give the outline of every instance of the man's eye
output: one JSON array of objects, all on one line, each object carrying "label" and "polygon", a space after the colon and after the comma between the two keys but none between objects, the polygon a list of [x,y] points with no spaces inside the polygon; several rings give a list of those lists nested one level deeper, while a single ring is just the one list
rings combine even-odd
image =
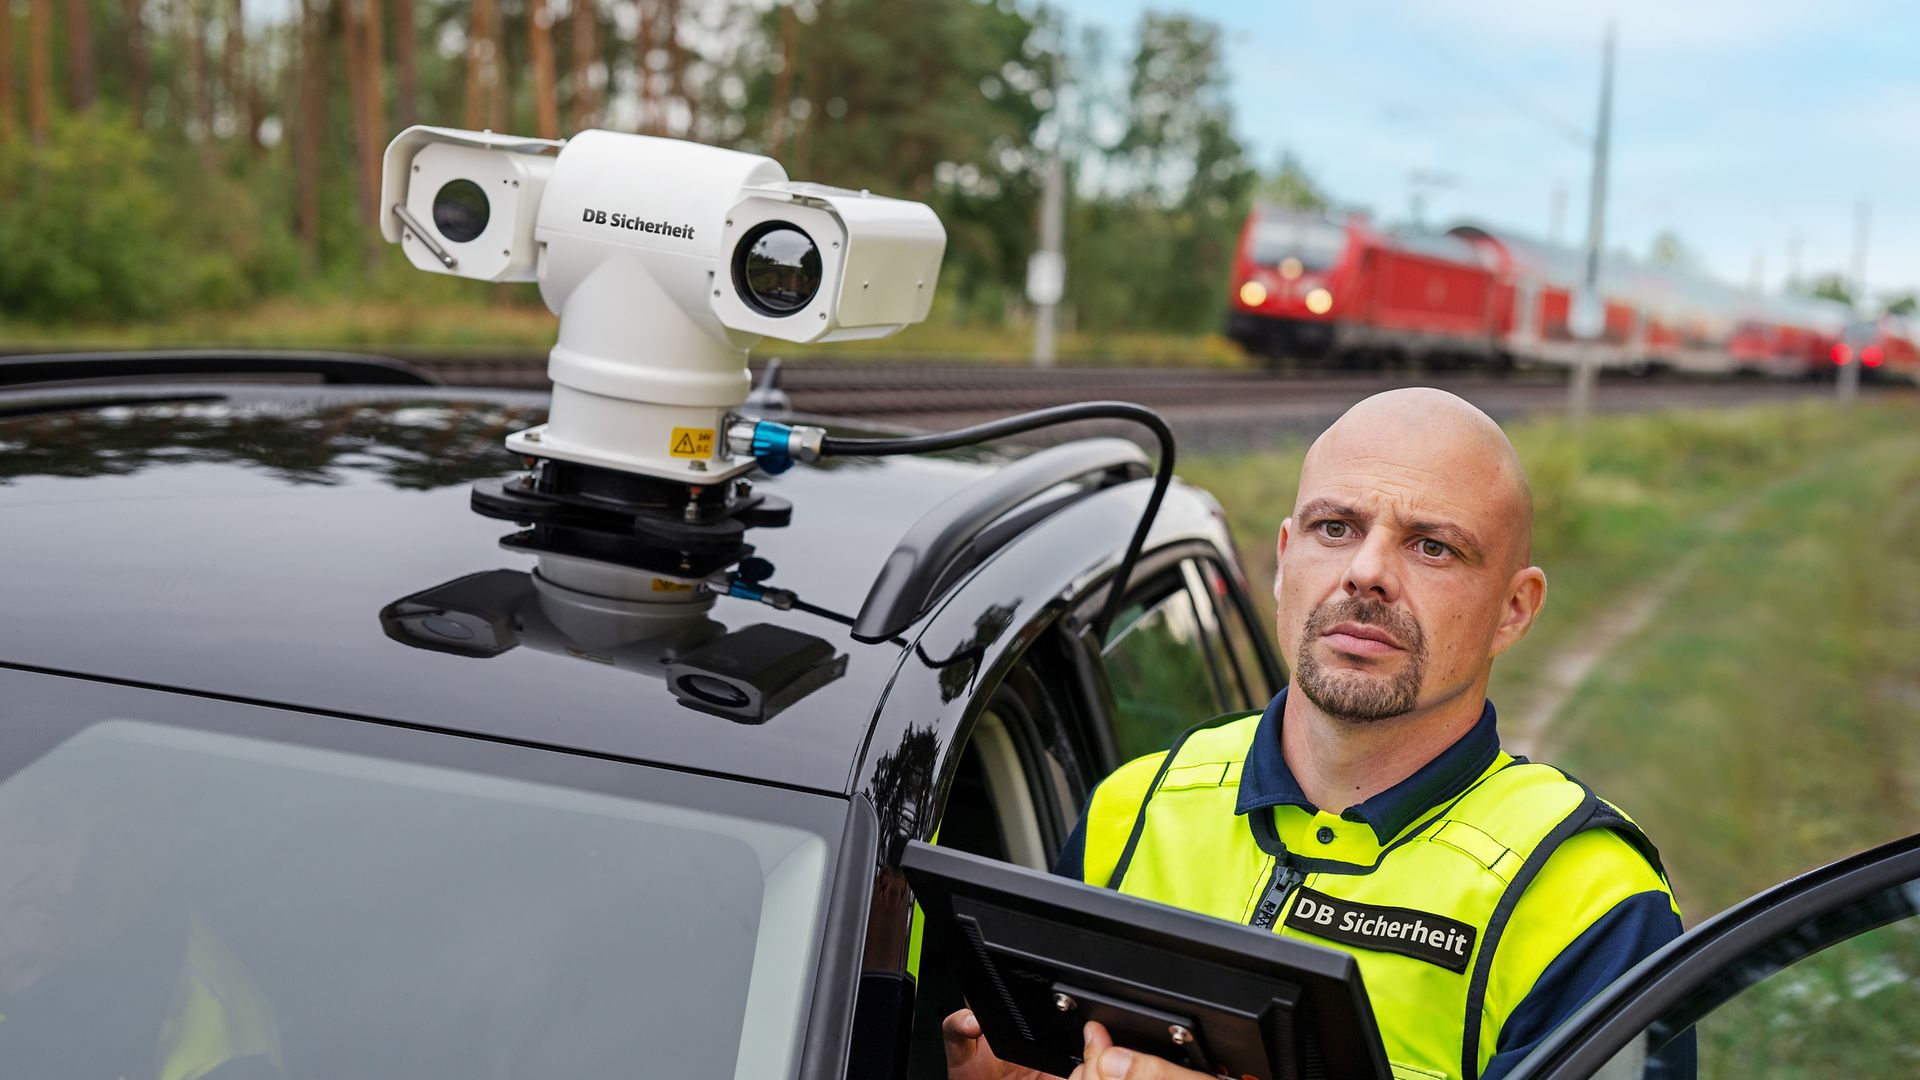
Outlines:
[{"label": "man's eye", "polygon": [[1347,537],[1349,528],[1346,522],[1330,521],[1321,523],[1320,528],[1324,536],[1331,539],[1339,539]]},{"label": "man's eye", "polygon": [[1420,549],[1423,555],[1432,558],[1440,558],[1449,553],[1451,549],[1444,543],[1431,539],[1425,539],[1420,542]]}]

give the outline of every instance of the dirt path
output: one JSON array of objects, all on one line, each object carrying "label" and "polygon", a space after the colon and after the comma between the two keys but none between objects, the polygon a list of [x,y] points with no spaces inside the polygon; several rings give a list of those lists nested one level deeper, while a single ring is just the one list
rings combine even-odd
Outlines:
[{"label": "dirt path", "polygon": [[1590,673],[1612,651],[1648,625],[1670,595],[1691,576],[1708,544],[1739,529],[1756,508],[1776,491],[1802,478],[1810,469],[1784,477],[1721,510],[1709,520],[1704,535],[1662,575],[1629,593],[1603,614],[1577,640],[1549,657],[1543,665],[1539,688],[1521,702],[1518,711],[1502,715],[1502,743],[1511,752],[1539,760],[1551,760],[1557,746],[1555,725],[1561,711]]},{"label": "dirt path", "polygon": [[[1849,453],[1866,452],[1856,447],[1822,458],[1751,493],[1710,517],[1705,532],[1686,554],[1655,579],[1628,594],[1595,621],[1588,632],[1544,661],[1540,686],[1519,703],[1519,709],[1502,715],[1502,743],[1510,752],[1548,761],[1559,747],[1556,724],[1563,709],[1594,668],[1618,647],[1647,626],[1672,594],[1690,577],[1711,544],[1741,528],[1753,512],[1780,490],[1841,463]],[[1910,512],[1911,495],[1891,511],[1896,514]]]}]

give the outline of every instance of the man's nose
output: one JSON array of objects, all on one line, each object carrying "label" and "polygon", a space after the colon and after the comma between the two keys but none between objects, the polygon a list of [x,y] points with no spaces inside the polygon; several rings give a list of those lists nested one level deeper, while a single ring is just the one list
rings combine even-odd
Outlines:
[{"label": "man's nose", "polygon": [[1347,567],[1343,587],[1348,596],[1363,596],[1390,602],[1397,596],[1397,582],[1394,577],[1391,539],[1376,531],[1353,549],[1353,555]]}]

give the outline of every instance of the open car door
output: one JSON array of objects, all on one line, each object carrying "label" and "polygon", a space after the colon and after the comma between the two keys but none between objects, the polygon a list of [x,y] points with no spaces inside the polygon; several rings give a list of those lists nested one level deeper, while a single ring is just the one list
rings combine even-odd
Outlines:
[{"label": "open car door", "polygon": [[1700,1077],[1920,1075],[1920,838],[1918,834],[1822,867],[1756,895],[1687,933],[1623,976],[1556,1031],[1509,1076],[1509,1080],[1686,1076],[1687,1040],[1694,1040]]}]

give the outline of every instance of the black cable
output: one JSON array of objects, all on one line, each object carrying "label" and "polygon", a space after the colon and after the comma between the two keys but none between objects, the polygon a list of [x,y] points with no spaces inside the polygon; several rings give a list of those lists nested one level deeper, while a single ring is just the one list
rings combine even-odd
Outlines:
[{"label": "black cable", "polygon": [[1139,423],[1154,432],[1160,451],[1152,489],[1142,515],[1115,574],[1113,586],[1093,630],[1103,644],[1121,603],[1129,574],[1140,555],[1148,533],[1171,482],[1175,457],[1174,436],[1164,419],[1152,409],[1131,402],[1097,401],[1046,408],[943,433],[892,438],[869,438],[823,437],[821,455],[889,456],[927,453],[969,446],[1042,428],[1077,421],[1107,419]]}]

